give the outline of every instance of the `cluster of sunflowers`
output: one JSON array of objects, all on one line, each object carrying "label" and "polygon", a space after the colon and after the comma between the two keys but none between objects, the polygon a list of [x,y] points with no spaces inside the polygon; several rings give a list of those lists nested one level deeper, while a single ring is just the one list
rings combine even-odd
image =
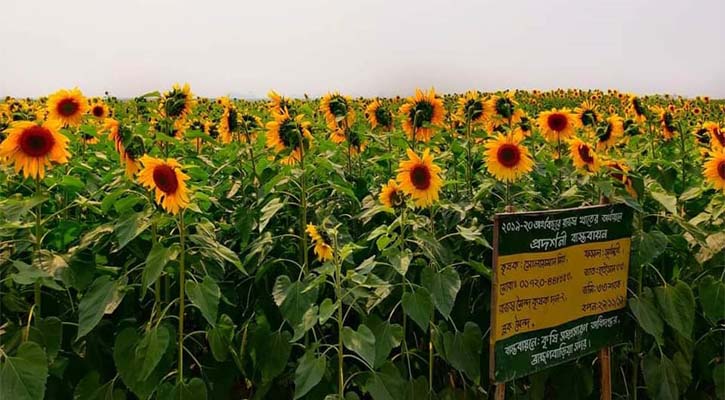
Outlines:
[{"label": "cluster of sunflowers", "polygon": [[[372,256],[387,257],[400,274],[385,277],[403,288],[401,307],[429,335],[430,365],[438,327],[419,322],[406,308],[407,288],[414,278],[406,274],[412,257],[434,264],[441,246],[429,250],[423,242],[459,237],[490,250],[484,237],[491,231],[488,222],[494,213],[519,209],[566,207],[613,199],[643,210],[646,204],[661,203],[687,230],[708,218],[709,227],[721,227],[723,211],[711,209],[725,203],[725,103],[705,97],[637,96],[613,90],[516,90],[492,93],[476,91],[441,96],[433,90],[418,90],[410,97],[363,99],[331,92],[319,99],[286,97],[271,90],[265,100],[196,97],[186,83],[124,101],[108,95],[89,99],[78,89],[62,90],[40,99],[5,98],[0,107],[0,175],[6,178],[0,192],[7,200],[21,191],[39,194],[47,176],[71,177],[76,171],[89,175],[100,166],[112,172],[93,183],[104,188],[123,184],[143,192],[156,217],[176,220],[180,247],[168,247],[179,266],[179,382],[183,382],[184,344],[193,334],[184,335],[184,298],[194,298],[184,286],[185,223],[204,214],[228,234],[237,254],[215,242],[211,245],[226,263],[246,251],[250,258],[266,256],[273,239],[262,234],[270,220],[285,204],[299,215],[286,215],[275,231],[275,240],[299,239],[299,244],[280,250],[287,257],[297,252],[301,260],[278,262],[301,266],[299,282],[274,284],[274,300],[282,309],[286,298],[277,291],[314,282],[307,253],[316,255],[322,282],[333,264],[337,297],[342,296],[342,281],[358,273],[341,274],[356,246],[340,247],[338,234],[357,245],[374,241]],[[451,266],[442,267],[455,290],[447,307],[434,306],[448,319],[462,281]],[[701,196],[711,204],[697,204],[698,216],[689,215],[682,205]],[[686,236],[691,246],[717,247],[717,233],[712,240]],[[39,206],[35,253],[41,253],[43,239]],[[459,263],[477,266],[476,273],[486,276],[485,260],[465,260]],[[174,304],[157,296],[152,318],[164,319],[161,303]],[[339,341],[340,394],[349,382],[342,379],[343,342]],[[151,250],[158,248],[157,227],[154,219]],[[59,206],[47,220],[53,222],[66,211]],[[343,330],[342,299],[334,301]],[[196,228],[195,241],[215,227]],[[206,288],[220,300],[219,288],[211,284]],[[474,380],[468,372],[450,380]],[[35,180],[35,191],[25,187],[25,180]],[[364,263],[356,271],[370,272],[373,267]],[[38,285],[35,299],[39,312],[41,295]],[[249,239],[255,231],[260,234],[259,244]],[[479,248],[460,258],[482,255]],[[419,236],[404,237],[408,226]],[[132,240],[151,223],[134,230]],[[391,242],[399,253],[388,257]],[[367,222],[374,220],[381,225],[371,230]],[[412,329],[403,322],[403,338]],[[172,275],[158,268],[155,285],[162,274]],[[406,245],[421,250],[414,257]],[[398,337],[386,352],[401,344]],[[251,318],[244,324],[267,322]],[[458,322],[469,331],[469,320]],[[139,213],[135,198],[128,201]],[[447,226],[436,232],[437,223]],[[400,311],[396,304],[389,315]],[[351,226],[340,228],[344,219]]]}]

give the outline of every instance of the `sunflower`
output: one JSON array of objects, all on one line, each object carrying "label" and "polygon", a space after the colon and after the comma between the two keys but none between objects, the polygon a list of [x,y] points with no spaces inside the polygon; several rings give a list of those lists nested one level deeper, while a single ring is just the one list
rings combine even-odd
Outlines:
[{"label": "sunflower", "polygon": [[58,131],[60,127],[60,121],[49,120],[41,125],[33,122],[25,121],[13,122],[7,130],[7,135],[0,145],[0,162],[7,164],[14,163],[16,174],[22,170],[25,178],[44,179],[46,167],[50,168],[53,163],[62,164],[67,163],[70,154],[67,150],[69,139]]},{"label": "sunflower", "polygon": [[293,112],[291,105],[291,101],[289,98],[282,96],[272,90],[268,92],[268,96],[270,100],[268,104],[269,111],[275,114],[281,114],[285,112],[289,113]]},{"label": "sunflower", "polygon": [[240,116],[239,121],[241,125],[241,131],[243,134],[239,137],[243,143],[250,142],[255,142],[258,129],[264,127],[260,118],[256,116],[251,114],[245,113]]},{"label": "sunflower", "polygon": [[704,163],[704,177],[713,185],[716,190],[722,190],[725,194],[725,150],[716,151],[711,153],[712,157]]},{"label": "sunflower", "polygon": [[426,149],[420,158],[412,149],[407,149],[408,160],[401,161],[398,168],[397,181],[401,190],[412,197],[416,206],[423,207],[433,204],[439,197],[439,191],[442,186],[443,182],[439,174],[442,169],[433,163],[433,158],[430,154],[429,149]]},{"label": "sunflower", "polygon": [[458,99],[458,105],[455,117],[462,122],[470,121],[471,124],[480,124],[486,121],[487,114],[485,108],[485,102],[477,92],[473,91],[469,91]]},{"label": "sunflower", "polygon": [[604,163],[605,167],[610,170],[610,177],[623,184],[626,190],[632,198],[637,198],[637,193],[634,188],[632,180],[629,176],[630,169],[624,162],[613,160],[609,160]]},{"label": "sunflower", "polygon": [[109,117],[110,113],[108,106],[104,102],[100,100],[96,100],[91,103],[89,109],[91,115],[98,120],[103,120],[108,117]]},{"label": "sunflower", "polygon": [[705,156],[709,153],[709,149],[711,145],[712,139],[710,131],[703,124],[696,126],[692,133],[695,139],[695,141],[701,155],[701,156]]},{"label": "sunflower", "polygon": [[645,122],[647,118],[646,119],[645,109],[640,98],[634,95],[629,95],[627,99],[628,104],[627,105],[627,111],[637,123],[641,123]]},{"label": "sunflower", "polygon": [[600,166],[600,162],[599,158],[592,147],[578,138],[575,138],[569,141],[570,149],[570,153],[574,166],[581,171],[594,173],[598,172]]},{"label": "sunflower", "polygon": [[160,205],[168,212],[176,214],[182,209],[188,206],[189,200],[186,184],[186,181],[190,177],[181,171],[181,166],[175,159],[170,159],[162,160],[145,155],[139,159],[143,165],[143,168],[139,174],[138,178],[140,183],[146,188],[154,190],[156,203]]},{"label": "sunflower", "polygon": [[443,101],[436,96],[434,89],[431,88],[427,94],[420,89],[416,89],[415,95],[408,98],[406,103],[401,106],[399,111],[403,118],[403,128],[410,140],[428,142],[434,133],[432,127],[441,126],[444,121],[445,110],[443,106]]},{"label": "sunflower", "polygon": [[194,103],[193,95],[188,84],[184,84],[183,87],[178,84],[174,84],[171,90],[164,93],[160,103],[161,111],[162,115],[171,118],[179,120],[185,118],[190,113]]},{"label": "sunflower", "polygon": [[377,128],[375,127],[380,126],[386,129],[391,129],[393,125],[393,117],[392,113],[388,108],[384,107],[380,100],[376,99],[366,107],[365,115],[370,124],[372,128]]},{"label": "sunflower", "polygon": [[316,226],[312,224],[307,224],[306,231],[314,243],[314,254],[318,256],[318,261],[324,262],[333,259],[333,250],[330,244],[331,242],[323,230],[318,230]]},{"label": "sunflower", "polygon": [[694,107],[692,110],[693,115],[698,116],[702,114],[702,112],[701,108],[697,107]]},{"label": "sunflower", "polygon": [[121,163],[125,168],[126,175],[131,179],[140,169],[140,164],[139,160],[145,152],[144,148],[143,139],[138,135],[134,135],[128,127],[122,126],[116,119],[106,118],[104,125],[103,130],[108,132],[108,138],[114,142],[114,146],[119,155]]},{"label": "sunflower", "polygon": [[219,125],[219,132],[222,143],[227,144],[233,140],[233,135],[238,132],[240,127],[238,115],[236,108],[228,97],[221,97],[218,102],[223,106],[223,111]]},{"label": "sunflower", "polygon": [[[309,130],[310,123],[303,120],[304,115],[299,115],[293,118],[286,110],[283,113],[274,115],[274,120],[267,123],[266,146],[278,153],[287,153],[286,157],[282,159],[282,163],[287,165],[295,163],[301,160],[302,152],[302,148],[306,152],[311,146],[313,138]],[[303,147],[301,146],[300,139],[302,139],[302,143]]]},{"label": "sunflower", "polygon": [[355,113],[352,107],[352,101],[350,97],[341,95],[336,92],[327,94],[321,99],[320,106],[320,110],[324,115],[327,125],[330,130],[335,130],[339,128],[341,122],[345,121],[345,127],[350,127],[354,120]]},{"label": "sunflower", "polygon": [[485,113],[488,117],[487,129],[492,132],[497,128],[506,125],[512,125],[519,122],[524,115],[523,111],[518,107],[518,103],[514,99],[514,94],[510,91],[500,95],[495,95],[485,102]]},{"label": "sunflower", "polygon": [[547,111],[541,112],[537,120],[540,129],[546,140],[550,142],[556,142],[560,140],[565,140],[574,135],[576,129],[579,125],[579,119],[567,109],[563,109],[554,109]]},{"label": "sunflower", "polygon": [[581,106],[576,108],[575,112],[580,123],[580,125],[586,128],[591,127],[595,127],[599,123],[601,118],[594,103],[586,101],[581,104]]},{"label": "sunflower", "polygon": [[711,138],[711,146],[713,150],[724,149],[725,147],[725,129],[718,124],[714,122],[705,122],[702,127],[707,130]]},{"label": "sunflower", "polygon": [[81,123],[82,117],[88,107],[86,99],[78,88],[75,88],[70,90],[62,89],[56,92],[48,98],[47,105],[48,115],[48,119],[60,122],[62,126],[78,127]]},{"label": "sunflower", "polygon": [[666,108],[656,106],[652,108],[655,113],[661,126],[662,131],[662,135],[665,141],[669,141],[675,136],[676,132],[676,128],[674,125],[674,119],[673,114],[669,112]]},{"label": "sunflower", "polygon": [[617,115],[612,115],[606,119],[606,125],[599,126],[596,130],[597,142],[597,150],[605,150],[615,145],[619,139],[624,133],[624,122],[622,118]]},{"label": "sunflower", "polygon": [[512,182],[516,180],[533,169],[533,161],[530,156],[529,150],[521,144],[524,135],[518,134],[507,135],[500,134],[486,142],[484,154],[488,171],[495,179],[506,182]]},{"label": "sunflower", "polygon": [[387,183],[382,186],[379,196],[380,203],[388,207],[393,208],[399,207],[405,204],[404,194],[401,190],[397,183],[394,179],[390,179]]}]

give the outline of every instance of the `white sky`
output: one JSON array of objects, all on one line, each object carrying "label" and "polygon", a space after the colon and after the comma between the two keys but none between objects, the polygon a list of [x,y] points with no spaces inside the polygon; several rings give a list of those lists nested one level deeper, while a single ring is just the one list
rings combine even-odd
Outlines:
[{"label": "white sky", "polygon": [[0,0],[0,96],[40,96],[62,87],[78,86],[88,95],[100,95],[106,90],[123,98],[170,87],[173,82],[189,82],[196,94],[208,96],[228,95],[262,98],[270,88],[288,95],[319,95],[331,89],[355,96],[409,95],[415,87],[435,87],[440,92],[518,88],[613,88],[640,93],[668,93],[725,97],[725,0],[475,0],[443,1],[415,0],[265,0],[252,2],[225,0]]}]

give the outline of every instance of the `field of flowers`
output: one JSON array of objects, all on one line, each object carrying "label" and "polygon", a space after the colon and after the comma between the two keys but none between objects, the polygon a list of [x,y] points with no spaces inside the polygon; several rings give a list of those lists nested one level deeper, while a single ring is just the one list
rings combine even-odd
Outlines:
[{"label": "field of flowers", "polygon": [[[493,215],[508,210],[526,211],[585,206],[602,202],[625,203],[635,210],[625,342],[612,347],[612,385],[615,398],[725,399],[725,102],[702,97],[636,96],[610,90],[519,91],[438,95],[432,90],[418,90],[411,98],[355,99],[333,92],[320,99],[291,99],[271,91],[266,101],[196,98],[185,84],[127,100],[85,97],[79,89],[63,90],[39,99],[3,99],[0,109],[0,399],[64,399],[477,399],[492,396],[488,364]],[[507,397],[523,399],[599,399],[597,354],[507,384]]]}]

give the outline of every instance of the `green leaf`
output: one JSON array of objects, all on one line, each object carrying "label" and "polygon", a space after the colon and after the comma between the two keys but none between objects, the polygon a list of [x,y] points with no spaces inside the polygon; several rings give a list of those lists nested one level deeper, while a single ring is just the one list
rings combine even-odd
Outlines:
[{"label": "green leaf", "polygon": [[319,309],[319,324],[323,324],[332,316],[335,311],[336,306],[330,298],[325,298],[322,302]]},{"label": "green leaf", "polygon": [[289,332],[285,331],[278,331],[264,338],[264,342],[259,348],[258,356],[259,368],[261,370],[263,382],[269,382],[284,371],[291,352],[292,345],[290,342],[291,336]]},{"label": "green leaf", "polygon": [[653,292],[650,288],[644,288],[642,295],[638,298],[633,297],[629,299],[629,306],[640,326],[644,331],[653,336],[660,345],[664,345],[664,340],[663,336],[664,330],[664,322],[660,316],[659,311],[656,305]]},{"label": "green leaf", "polygon": [[168,386],[159,389],[159,393],[157,397],[160,400],[207,400],[207,389],[204,381],[199,378],[193,378],[188,382],[178,382],[170,391]]},{"label": "green leaf", "polygon": [[677,209],[677,200],[675,196],[663,192],[653,191],[649,193],[651,193],[652,198],[662,205],[665,209],[672,214],[676,215],[678,214]]},{"label": "green leaf", "polygon": [[434,310],[434,306],[431,300],[431,296],[427,290],[423,288],[419,288],[412,292],[406,292],[402,297],[402,306],[405,313],[410,316],[423,331],[427,331],[429,322],[432,320]]},{"label": "green leaf", "polygon": [[725,319],[725,284],[721,281],[717,280],[713,277],[708,275],[701,280],[698,287],[699,298],[704,314],[714,322]]},{"label": "green leaf", "polygon": [[216,323],[219,300],[221,296],[220,288],[219,287],[211,276],[207,275],[200,284],[189,279],[186,283],[186,294],[193,305],[197,307],[210,325],[214,326]]},{"label": "green leaf", "polygon": [[365,373],[366,377],[362,388],[375,400],[398,400],[405,397],[405,382],[402,378],[399,371],[392,363],[388,362],[378,371]]},{"label": "green leaf", "polygon": [[227,314],[222,314],[217,324],[208,331],[208,339],[212,354],[215,360],[222,362],[226,360],[231,345],[233,340],[234,332],[234,324],[231,318]]},{"label": "green leaf", "polygon": [[463,372],[472,380],[478,384],[480,377],[481,350],[483,341],[481,331],[477,324],[470,322],[466,322],[463,332],[444,332],[444,341],[445,355],[448,362],[455,368]]},{"label": "green leaf", "polygon": [[85,183],[79,178],[74,176],[66,175],[61,179],[61,181],[58,185],[70,194],[74,194],[79,192],[85,188]]},{"label": "green leaf", "polygon": [[314,327],[318,320],[318,306],[313,304],[304,314],[300,323],[294,326],[294,331],[292,341],[296,341],[300,339],[305,333]]},{"label": "green leaf", "polygon": [[275,197],[265,205],[262,209],[262,215],[259,221],[258,227],[258,231],[261,232],[263,231],[271,219],[278,211],[284,207],[285,203],[281,201],[278,197]]},{"label": "green leaf", "polygon": [[325,356],[322,356],[318,358],[315,357],[314,351],[308,350],[298,361],[298,365],[295,371],[295,376],[294,380],[295,386],[294,400],[301,398],[317,385],[321,380],[325,372],[327,364],[327,360]]},{"label": "green leaf", "polygon": [[374,365],[376,356],[376,339],[374,334],[368,327],[363,324],[359,324],[357,332],[347,326],[344,327],[342,333],[343,343],[345,347],[362,357],[371,367]]},{"label": "green leaf", "polygon": [[406,249],[405,253],[397,253],[389,258],[390,262],[393,267],[401,276],[405,276],[410,265],[411,259],[410,251]]},{"label": "green leaf", "polygon": [[156,243],[152,248],[147,256],[145,266],[142,273],[142,278],[141,297],[144,297],[147,289],[159,278],[163,269],[169,260],[171,251],[160,243]]},{"label": "green leaf", "polygon": [[148,378],[159,363],[165,353],[170,341],[171,335],[168,329],[163,324],[153,328],[147,332],[138,344],[136,348],[136,359],[139,364],[140,373],[139,380],[145,380]]},{"label": "green leaf", "polygon": [[107,306],[113,300],[117,290],[116,284],[108,275],[103,275],[95,280],[80,301],[78,309],[79,319],[79,326],[77,335],[77,339],[79,339],[87,334],[99,323],[103,316]]},{"label": "green leaf", "polygon": [[317,290],[311,290],[305,291],[304,283],[299,281],[291,282],[289,277],[281,274],[276,281],[273,290],[273,297],[281,312],[285,319],[294,327],[301,323],[305,314],[312,306],[316,300],[317,296]]},{"label": "green leaf", "polygon": [[459,276],[453,267],[446,267],[436,272],[432,266],[430,266],[422,270],[421,275],[421,283],[430,293],[434,304],[440,313],[446,318],[448,318],[455,302],[456,297],[461,285],[461,281]]},{"label": "green leaf", "polygon": [[33,342],[24,342],[18,348],[17,353],[14,357],[6,356],[0,366],[0,398],[11,400],[40,400],[44,399],[48,370],[46,354],[38,344]]},{"label": "green leaf", "polygon": [[47,317],[49,318],[38,319],[36,324],[31,326],[29,340],[40,344],[44,349],[50,364],[52,364],[61,347],[62,337],[62,321],[56,317]]},{"label": "green leaf", "polygon": [[687,338],[691,337],[694,324],[695,314],[695,301],[693,293],[690,286],[683,282],[679,281],[674,285],[670,285],[662,287],[656,287],[654,290],[656,299],[664,320],[669,325],[679,333]]},{"label": "green leaf", "polygon": [[403,330],[401,325],[397,324],[392,324],[386,321],[381,320],[378,316],[373,315],[366,320],[366,324],[374,334],[375,340],[375,360],[374,367],[379,367],[387,360],[391,350],[399,346],[403,337]]},{"label": "green leaf", "polygon": [[675,375],[675,367],[672,362],[664,354],[660,360],[656,356],[648,355],[642,361],[642,369],[647,391],[652,399],[663,400],[677,400],[679,397],[679,392]]},{"label": "green leaf", "polygon": [[138,357],[139,353],[137,349],[140,343],[141,339],[135,328],[130,327],[122,330],[116,337],[113,348],[113,360],[119,375],[124,384],[138,397],[142,399],[147,399],[158,387],[163,378],[168,372],[169,366],[172,365],[175,355],[174,341],[170,339],[169,343],[161,360],[147,379],[141,379],[143,360]]},{"label": "green leaf", "polygon": [[118,240],[118,246],[117,251],[123,248],[131,241],[147,229],[152,223],[145,212],[140,212],[121,219],[114,227],[114,231]]},{"label": "green leaf", "polygon": [[633,259],[633,265],[638,266],[651,263],[660,255],[665,251],[668,243],[668,239],[666,235],[659,231],[652,231],[650,232],[646,232],[639,236],[633,239],[635,251],[632,253],[636,256]]},{"label": "green leaf", "polygon": [[682,352],[678,352],[674,354],[672,361],[675,368],[677,384],[680,392],[684,392],[690,384],[692,380],[692,370],[690,361]]},{"label": "green leaf", "polygon": [[713,380],[715,384],[717,398],[721,400],[725,400],[725,363],[718,363],[713,369]]}]

